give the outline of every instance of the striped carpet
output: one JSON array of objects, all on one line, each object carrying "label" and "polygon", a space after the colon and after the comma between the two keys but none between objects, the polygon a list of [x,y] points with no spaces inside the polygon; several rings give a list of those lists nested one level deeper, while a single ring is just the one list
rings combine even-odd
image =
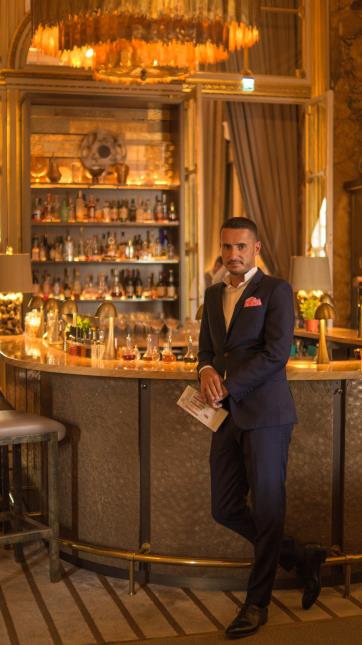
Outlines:
[{"label": "striped carpet", "polygon": [[[127,581],[106,577],[62,563],[63,579],[58,584],[50,584],[48,576],[47,555],[42,545],[34,544],[27,547],[25,564],[21,565],[14,562],[11,550],[0,550],[0,645],[77,645],[112,644],[159,638],[165,639],[192,634],[214,634],[225,627],[233,618],[244,597],[242,592],[203,591],[153,585],[138,587],[136,595],[131,598],[127,593],[128,585]],[[300,609],[300,592],[295,590],[275,591],[270,610],[269,625],[282,625],[321,621],[331,621],[338,617],[358,616],[362,618],[362,584],[354,584],[351,599],[344,599],[337,588],[324,588],[315,606],[307,612]]]}]

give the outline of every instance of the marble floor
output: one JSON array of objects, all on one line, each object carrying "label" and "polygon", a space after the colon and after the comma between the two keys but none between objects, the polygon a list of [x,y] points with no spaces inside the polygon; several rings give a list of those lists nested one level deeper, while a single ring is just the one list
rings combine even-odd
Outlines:
[{"label": "marble floor", "polygon": [[[42,545],[34,544],[27,547],[25,564],[16,564],[10,550],[0,549],[0,645],[77,645],[112,644],[156,638],[168,638],[193,634],[211,634],[220,630],[231,621],[244,597],[242,592],[203,591],[154,585],[138,586],[136,596],[128,596],[128,583],[124,580],[98,575],[62,562],[63,578],[58,584],[51,584],[48,577],[47,555]],[[331,620],[337,617],[362,616],[362,584],[353,584],[351,597],[345,600],[338,588],[324,588],[315,606],[306,612],[300,608],[300,592],[296,590],[276,590],[271,604],[269,625]]]}]

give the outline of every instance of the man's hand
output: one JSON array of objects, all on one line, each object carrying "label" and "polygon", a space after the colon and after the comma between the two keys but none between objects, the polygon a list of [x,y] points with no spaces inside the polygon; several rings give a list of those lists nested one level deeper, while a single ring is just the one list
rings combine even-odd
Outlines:
[{"label": "man's hand", "polygon": [[202,399],[214,408],[221,408],[221,401],[229,394],[222,383],[222,379],[215,369],[210,366],[203,369],[200,374],[200,390]]}]

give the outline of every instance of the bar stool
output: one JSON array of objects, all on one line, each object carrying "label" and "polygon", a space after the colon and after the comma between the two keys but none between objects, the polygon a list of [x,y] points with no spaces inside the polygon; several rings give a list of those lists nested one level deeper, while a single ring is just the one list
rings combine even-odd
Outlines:
[{"label": "bar stool", "polygon": [[[0,513],[0,521],[11,522],[11,531],[0,536],[0,545],[14,544],[16,560],[20,560],[22,555],[22,544],[43,538],[49,542],[49,558],[50,578],[53,583],[60,579],[59,549],[58,538],[59,529],[57,483],[58,451],[58,442],[65,437],[65,427],[60,423],[52,419],[34,414],[18,412],[11,410],[1,410],[0,415],[0,446],[13,446],[13,471],[14,511],[5,511]],[[21,457],[21,444],[47,442],[48,498],[48,524],[46,525],[35,520],[23,512],[22,503],[21,472],[22,468]],[[21,531],[21,525],[31,527]],[[2,474],[9,479],[9,473],[7,472]]]}]

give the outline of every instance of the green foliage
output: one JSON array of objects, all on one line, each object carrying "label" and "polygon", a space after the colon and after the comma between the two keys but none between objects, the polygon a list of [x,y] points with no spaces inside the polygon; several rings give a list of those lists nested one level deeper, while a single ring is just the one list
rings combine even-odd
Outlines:
[{"label": "green foliage", "polygon": [[87,318],[83,318],[79,316],[77,316],[77,320],[76,324],[82,335],[86,335],[88,332],[91,326],[90,320]]},{"label": "green foliage", "polygon": [[300,304],[300,310],[304,320],[310,320],[314,319],[315,315],[315,312],[320,303],[319,299],[315,297],[309,297],[311,298],[307,298],[302,302]]}]

